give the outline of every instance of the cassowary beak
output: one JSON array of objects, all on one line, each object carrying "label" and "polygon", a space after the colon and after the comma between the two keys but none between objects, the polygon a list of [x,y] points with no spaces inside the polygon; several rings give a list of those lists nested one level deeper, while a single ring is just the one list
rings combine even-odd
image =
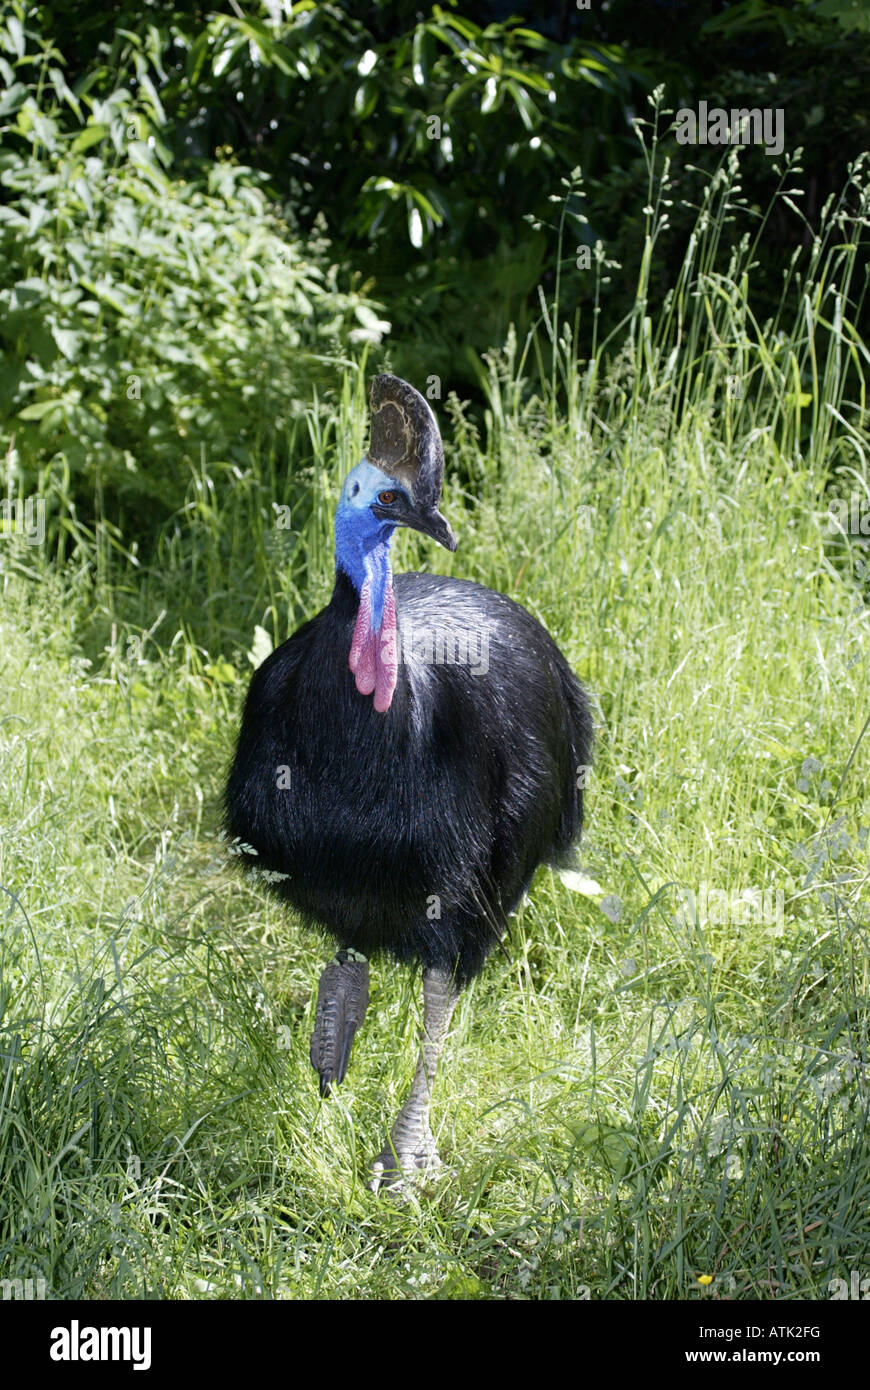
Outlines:
[{"label": "cassowary beak", "polygon": [[457,550],[457,541],[448,522],[436,508],[426,512],[418,512],[413,509],[406,513],[403,519],[403,524],[430,537],[451,552]]},{"label": "cassowary beak", "polygon": [[457,550],[457,541],[447,521],[435,505],[416,504],[409,501],[400,493],[392,504],[386,505],[376,502],[372,504],[371,510],[378,518],[416,530],[433,539],[450,551]]}]

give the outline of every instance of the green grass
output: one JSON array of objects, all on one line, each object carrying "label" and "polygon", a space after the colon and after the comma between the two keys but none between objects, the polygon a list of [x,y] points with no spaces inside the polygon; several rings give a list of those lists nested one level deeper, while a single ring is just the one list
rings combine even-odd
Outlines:
[{"label": "green grass", "polygon": [[[361,452],[365,426],[361,373],[350,373],[326,434],[312,410],[311,471],[289,535],[274,531],[271,502],[289,500],[269,461],[245,477],[207,461],[152,564],[135,563],[100,533],[59,576],[14,537],[0,544],[0,1277],[45,1277],[51,1296],[373,1298],[827,1298],[829,1281],[867,1267],[870,1200],[868,1117],[868,697],[870,626],[857,538],[829,533],[826,497],[868,487],[863,349],[846,312],[866,231],[866,199],[847,226],[837,209],[801,271],[800,294],[779,325],[755,326],[747,303],[752,241],[736,244],[730,276],[716,278],[704,255],[735,217],[733,180],[706,197],[697,242],[665,323],[648,325],[640,306],[621,336],[580,367],[551,310],[536,336],[491,360],[486,430],[480,436],[454,400],[454,470],[443,505],[461,541],[455,557],[402,536],[396,568],[429,562],[513,594],[549,627],[597,700],[598,745],[579,875],[539,873],[502,956],[497,953],[457,1009],[435,1098],[435,1134],[452,1171],[402,1199],[369,1193],[365,1176],[414,1070],[419,983],[386,962],[373,969],[372,1007],[340,1095],[322,1104],[306,1052],[324,946],[229,867],[216,838],[219,796],[258,622],[278,640],[327,599],[331,583],[330,519],[340,479]],[[690,906],[700,887],[782,893],[781,920],[725,923]],[[727,397],[732,368],[744,387],[739,399]]]}]

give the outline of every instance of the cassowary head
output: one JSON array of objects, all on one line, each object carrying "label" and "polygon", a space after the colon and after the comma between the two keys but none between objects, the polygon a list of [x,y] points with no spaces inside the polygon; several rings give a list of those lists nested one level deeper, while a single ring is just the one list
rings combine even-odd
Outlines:
[{"label": "cassowary head", "polygon": [[451,551],[456,550],[456,541],[448,524],[438,510],[443,476],[443,452],[440,433],[431,408],[421,395],[407,383],[394,376],[380,375],[373,380],[371,391],[372,430],[368,458],[370,463],[391,481],[399,483],[399,490],[388,488],[383,497],[379,495],[373,506],[374,513],[385,520],[412,527],[430,536]]},{"label": "cassowary head", "polygon": [[[374,378],[371,388],[371,442],[366,456],[345,479],[336,516],[336,535],[345,542],[348,560],[353,564],[353,550],[365,551],[382,542],[388,543],[396,526],[405,525],[430,536],[451,551],[456,549],[456,538],[438,509],[443,475],[443,452],[439,429],[429,405],[413,387],[395,376],[384,374]],[[348,568],[351,579],[360,577]],[[344,558],[339,547],[338,562]]]},{"label": "cassowary head", "polygon": [[390,543],[397,525],[416,529],[452,551],[458,545],[449,525],[438,509],[443,475],[443,450],[438,426],[429,405],[413,387],[395,376],[384,374],[374,378],[371,389],[371,440],[367,456],[350,472],[343,486],[335,518],[336,566],[348,576],[361,597],[350,660],[360,694],[375,693],[375,709],[384,713],[389,707],[396,681],[395,658],[395,612],[389,556]]}]

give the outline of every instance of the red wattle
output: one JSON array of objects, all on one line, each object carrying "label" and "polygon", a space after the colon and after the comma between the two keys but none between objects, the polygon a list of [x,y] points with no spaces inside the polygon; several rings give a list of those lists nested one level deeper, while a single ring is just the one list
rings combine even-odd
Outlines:
[{"label": "red wattle", "polygon": [[367,579],[362,588],[349,659],[349,666],[355,677],[356,689],[363,695],[374,694],[374,708],[382,713],[389,709],[397,681],[396,619],[394,595],[390,578],[386,582],[381,629],[375,632],[371,625],[371,581]]},{"label": "red wattle", "polygon": [[397,682],[398,657],[396,643],[396,620],[395,603],[392,585],[388,578],[385,591],[382,624],[379,634],[375,634],[377,644],[376,659],[376,679],[374,705],[376,711],[385,712],[389,709]]}]

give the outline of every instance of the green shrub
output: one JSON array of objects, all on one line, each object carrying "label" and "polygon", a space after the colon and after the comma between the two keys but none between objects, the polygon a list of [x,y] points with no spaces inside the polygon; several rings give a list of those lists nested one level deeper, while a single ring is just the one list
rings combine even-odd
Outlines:
[{"label": "green shrub", "polygon": [[0,207],[0,426],[15,476],[6,484],[19,493],[44,492],[72,507],[73,515],[132,514],[147,527],[182,504],[192,468],[220,458],[244,470],[254,449],[276,454],[280,464],[292,464],[293,425],[316,385],[327,396],[342,342],[377,342],[387,326],[364,296],[342,291],[322,237],[303,245],[266,195],[265,175],[222,161],[192,182],[173,177],[171,158],[151,125],[160,101],[146,77],[136,96],[122,87],[104,101],[76,97],[65,83],[57,54],[10,18],[0,33],[0,164],[7,200]]}]

